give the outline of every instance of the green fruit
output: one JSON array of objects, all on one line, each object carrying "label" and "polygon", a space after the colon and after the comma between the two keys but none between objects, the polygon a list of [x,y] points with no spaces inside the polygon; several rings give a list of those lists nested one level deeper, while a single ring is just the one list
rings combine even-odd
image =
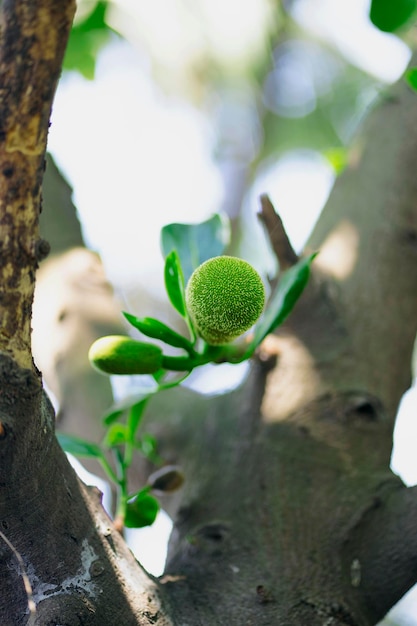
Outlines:
[{"label": "green fruit", "polygon": [[118,374],[122,375],[141,374],[151,374],[161,369],[162,363],[162,350],[157,346],[152,344],[140,342],[125,336],[121,336],[115,335],[102,337],[93,343],[89,351],[88,357],[93,366],[98,370],[107,374]]},{"label": "green fruit", "polygon": [[228,256],[219,256],[208,260],[197,268],[190,277],[186,289],[186,302],[188,311],[199,334],[209,344],[216,345],[228,343],[248,330],[257,320],[262,312],[265,301],[265,290],[261,278],[254,268],[244,260]]}]

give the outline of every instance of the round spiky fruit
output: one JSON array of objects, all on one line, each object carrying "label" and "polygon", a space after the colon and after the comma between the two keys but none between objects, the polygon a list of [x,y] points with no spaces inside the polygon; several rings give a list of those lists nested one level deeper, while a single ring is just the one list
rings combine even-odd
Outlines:
[{"label": "round spiky fruit", "polygon": [[115,336],[105,336],[95,341],[90,348],[88,356],[90,361],[95,368],[101,372],[108,374],[132,375],[135,374],[150,374],[154,373],[160,369],[162,365],[162,351],[158,346],[151,344],[137,341],[127,336],[113,335]]},{"label": "round spiky fruit", "polygon": [[186,302],[188,311],[199,334],[210,345],[220,345],[230,342],[248,330],[258,319],[263,309],[265,301],[265,291],[263,283],[258,273],[249,263],[239,258],[228,256],[218,256],[210,259],[198,267],[191,276],[186,287]]}]

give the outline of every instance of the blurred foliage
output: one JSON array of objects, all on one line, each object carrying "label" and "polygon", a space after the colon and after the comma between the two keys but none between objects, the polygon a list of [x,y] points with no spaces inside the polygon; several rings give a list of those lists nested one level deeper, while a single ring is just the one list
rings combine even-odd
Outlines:
[{"label": "blurred foliage", "polygon": [[63,65],[64,70],[75,70],[79,72],[86,78],[90,80],[94,79],[96,62],[97,56],[99,52],[111,39],[111,30],[105,19],[108,2],[101,0],[97,2],[81,3],[68,42]]},{"label": "blurred foliage", "polygon": [[40,229],[42,237],[51,243],[51,254],[61,253],[70,248],[84,245],[83,240],[80,223],[72,199],[72,190],[56,165],[51,155],[48,153],[46,161],[46,173],[43,183],[43,196],[42,211],[40,217]]},{"label": "blurred foliage", "polygon": [[417,7],[417,0],[372,0],[370,11],[370,18],[373,24],[382,31],[387,32],[393,32],[406,24],[411,18],[415,12]]},{"label": "blurred foliage", "polygon": [[[233,199],[224,198],[224,207],[231,216],[231,205],[242,202],[248,188],[265,162],[278,161],[286,151],[308,149],[323,153],[338,175],[346,162],[345,150],[362,116],[380,88],[378,81],[352,65],[334,48],[302,29],[292,18],[291,10],[297,1],[283,3],[277,0],[248,0],[244,9],[237,0],[220,3],[208,0],[197,0],[191,3],[180,0],[157,0],[151,5],[130,0],[98,1],[82,0],[79,4],[76,21],[71,35],[64,68],[78,71],[88,78],[93,78],[97,56],[104,45],[110,43],[115,32],[131,43],[150,64],[154,81],[171,97],[187,100],[202,111],[210,122],[216,137],[215,156],[223,174],[226,191],[233,188]],[[394,3],[373,0],[370,14],[385,27],[408,19],[416,0],[402,0]],[[236,179],[229,181],[231,167],[239,170],[242,189],[235,189]]]},{"label": "blurred foliage", "polygon": [[[79,0],[76,18],[63,69],[80,72],[85,78],[93,79],[101,49],[118,39],[128,42],[143,63],[153,87],[165,100],[182,101],[198,110],[208,123],[211,133],[213,155],[220,173],[224,191],[222,205],[215,208],[231,217],[232,241],[231,252],[251,260],[242,250],[241,225],[247,229],[247,217],[243,208],[256,181],[279,165],[288,153],[300,151],[311,156],[311,163],[318,152],[323,158],[323,172],[327,162],[337,177],[348,162],[347,150],[358,125],[384,85],[373,76],[360,69],[347,59],[336,46],[297,21],[295,9],[308,0],[246,0],[244,4],[237,0],[155,0],[150,4],[134,0]],[[271,262],[265,256],[258,269],[265,269]],[[254,237],[253,246],[259,248]],[[302,208],[309,212],[310,205]]]},{"label": "blurred foliage", "polygon": [[[391,0],[372,0],[370,10],[370,18],[373,24],[382,31],[391,33],[410,24],[412,19],[416,17],[417,5],[417,0],[396,0],[396,3]],[[409,86],[415,91],[417,91],[417,68],[413,67],[407,70],[405,74],[405,78]],[[413,47],[415,47],[415,42],[411,42],[414,43]]]},{"label": "blurred foliage", "polygon": [[415,91],[417,91],[417,68],[413,67],[406,71],[405,77],[410,87]]}]

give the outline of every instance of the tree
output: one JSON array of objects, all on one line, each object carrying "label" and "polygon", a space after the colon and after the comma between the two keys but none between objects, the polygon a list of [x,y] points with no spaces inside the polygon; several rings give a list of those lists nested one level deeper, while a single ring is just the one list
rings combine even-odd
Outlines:
[{"label": "tree", "polygon": [[[187,480],[180,501],[171,506],[174,522],[165,574],[157,580],[141,569],[101,507],[99,493],[80,484],[55,438],[53,411],[30,353],[30,319],[36,267],[48,248],[37,232],[49,114],[75,6],[74,0],[4,0],[1,13],[0,86],[0,204],[1,246],[0,417],[1,519],[0,612],[2,625],[149,624],[196,624],[368,626],[377,622],[417,579],[415,518],[416,488],[407,489],[389,469],[393,425],[398,403],[410,383],[410,364],[417,323],[416,111],[416,97],[402,80],[368,117],[348,167],[338,181],[305,250],[321,250],[310,283],[284,328],[266,341],[243,386],[230,394],[208,399],[180,389],[161,396],[150,425],[157,434],[165,457],[175,462],[180,454]],[[266,200],[262,211],[281,268],[290,267],[296,259],[278,218]]]}]

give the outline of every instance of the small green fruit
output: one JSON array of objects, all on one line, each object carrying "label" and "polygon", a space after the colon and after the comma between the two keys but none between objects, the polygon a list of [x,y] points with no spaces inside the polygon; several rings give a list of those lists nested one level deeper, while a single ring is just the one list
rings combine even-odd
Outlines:
[{"label": "small green fruit", "polygon": [[151,374],[161,369],[162,363],[162,350],[157,346],[152,344],[140,342],[125,336],[121,336],[115,335],[102,337],[93,343],[89,351],[88,357],[93,366],[98,370],[107,374],[118,374],[122,375],[143,374]]},{"label": "small green fruit", "polygon": [[228,343],[248,330],[257,320],[262,312],[265,301],[265,290],[260,276],[250,264],[239,258],[227,256],[219,256],[208,260],[198,267],[191,276],[186,287],[186,300],[187,308],[199,334],[209,344],[216,345]]}]

